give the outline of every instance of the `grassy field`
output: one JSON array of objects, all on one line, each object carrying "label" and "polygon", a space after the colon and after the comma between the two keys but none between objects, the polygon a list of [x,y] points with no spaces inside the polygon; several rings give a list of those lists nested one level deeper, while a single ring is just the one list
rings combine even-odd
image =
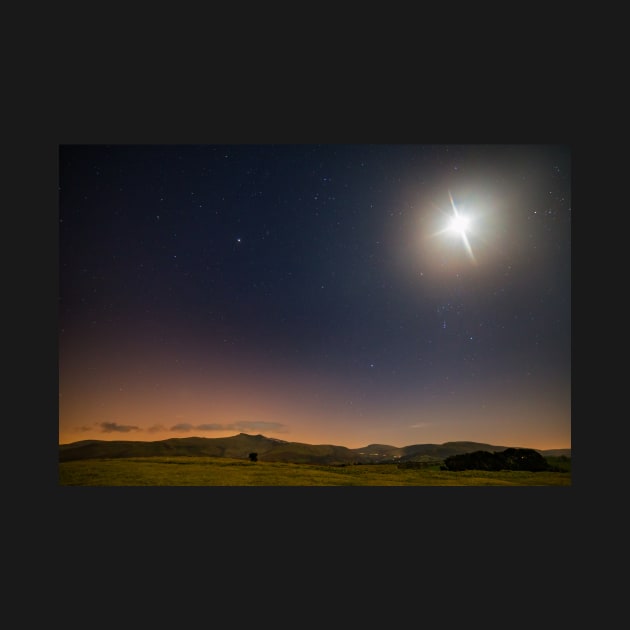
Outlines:
[{"label": "grassy field", "polygon": [[571,486],[571,472],[479,471],[464,471],[460,472],[440,471],[438,466],[425,469],[400,469],[394,464],[334,466],[265,462],[255,462],[226,458],[202,457],[139,457],[139,458],[93,459],[59,463],[59,484],[65,486]]}]

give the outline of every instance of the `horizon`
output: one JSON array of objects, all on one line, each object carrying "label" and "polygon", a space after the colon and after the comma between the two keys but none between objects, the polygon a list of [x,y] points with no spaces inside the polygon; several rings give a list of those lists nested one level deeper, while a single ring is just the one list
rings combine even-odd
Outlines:
[{"label": "horizon", "polygon": [[571,154],[563,145],[397,144],[165,145],[59,145],[59,444],[89,439],[147,441],[187,437],[225,437],[249,431],[282,440],[312,444],[358,444],[441,444],[452,441],[518,445],[543,450],[571,447]]},{"label": "horizon", "polygon": [[242,432],[234,434],[210,437],[199,435],[180,436],[148,440],[113,438],[109,439],[101,438],[85,438],[71,442],[59,443],[59,446],[66,446],[77,442],[88,441],[123,442],[158,442],[168,440],[191,439],[223,439],[237,437],[242,435],[248,437],[261,437],[267,439],[289,443],[302,444],[307,444],[313,446],[339,446],[354,450],[365,448],[376,445],[402,449],[407,447],[419,445],[432,445],[441,446],[452,443],[462,443],[483,444],[491,446],[504,446],[507,448],[528,448],[545,451],[550,450],[571,450],[571,446],[560,447],[542,448],[531,446],[526,446],[519,444],[500,444],[493,442],[480,442],[477,440],[450,440],[443,442],[422,442],[407,444],[400,446],[383,442],[372,442],[363,444],[359,446],[351,446],[330,442],[316,443],[306,442],[299,440],[288,440],[274,437],[262,434],[252,434]]}]

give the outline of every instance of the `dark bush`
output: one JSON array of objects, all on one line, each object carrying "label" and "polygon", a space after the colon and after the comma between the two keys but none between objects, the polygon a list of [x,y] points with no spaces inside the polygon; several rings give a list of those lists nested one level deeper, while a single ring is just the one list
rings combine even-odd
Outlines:
[{"label": "dark bush", "polygon": [[534,472],[550,470],[550,466],[543,456],[533,449],[517,448],[509,448],[501,452],[476,451],[471,453],[460,454],[448,457],[444,461],[444,465],[447,470],[455,471],[468,470],[487,470],[491,471],[508,470],[521,470]]}]

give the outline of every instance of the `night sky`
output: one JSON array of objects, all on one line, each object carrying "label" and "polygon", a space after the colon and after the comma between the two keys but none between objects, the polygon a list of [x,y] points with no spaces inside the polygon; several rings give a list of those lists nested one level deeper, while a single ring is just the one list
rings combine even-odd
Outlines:
[{"label": "night sky", "polygon": [[[224,437],[243,432],[292,441],[360,447],[372,443],[400,446],[461,440],[543,449],[571,447],[571,157],[569,147],[552,145],[427,145],[411,144],[59,146],[59,443],[90,439],[156,440],[177,437]],[[453,217],[469,221],[462,232],[452,228]]]}]

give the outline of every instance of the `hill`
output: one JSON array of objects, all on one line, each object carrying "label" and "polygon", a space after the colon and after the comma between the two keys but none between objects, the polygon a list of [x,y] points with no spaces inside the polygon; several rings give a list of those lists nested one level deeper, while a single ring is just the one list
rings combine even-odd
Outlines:
[{"label": "hill", "polygon": [[[250,453],[256,452],[260,461],[265,461],[335,465],[366,463],[404,462],[438,462],[455,455],[479,451],[498,452],[510,447],[463,441],[440,444],[419,444],[400,447],[377,444],[371,444],[364,447],[352,449],[342,446],[325,444],[315,445],[297,442],[290,442],[264,436],[241,433],[235,436],[220,438],[207,438],[199,437],[173,438],[159,441],[85,440],[59,445],[59,462],[87,459],[165,456],[226,457],[247,460]],[[538,451],[541,455],[571,456],[571,449],[554,449],[549,451]]]}]

